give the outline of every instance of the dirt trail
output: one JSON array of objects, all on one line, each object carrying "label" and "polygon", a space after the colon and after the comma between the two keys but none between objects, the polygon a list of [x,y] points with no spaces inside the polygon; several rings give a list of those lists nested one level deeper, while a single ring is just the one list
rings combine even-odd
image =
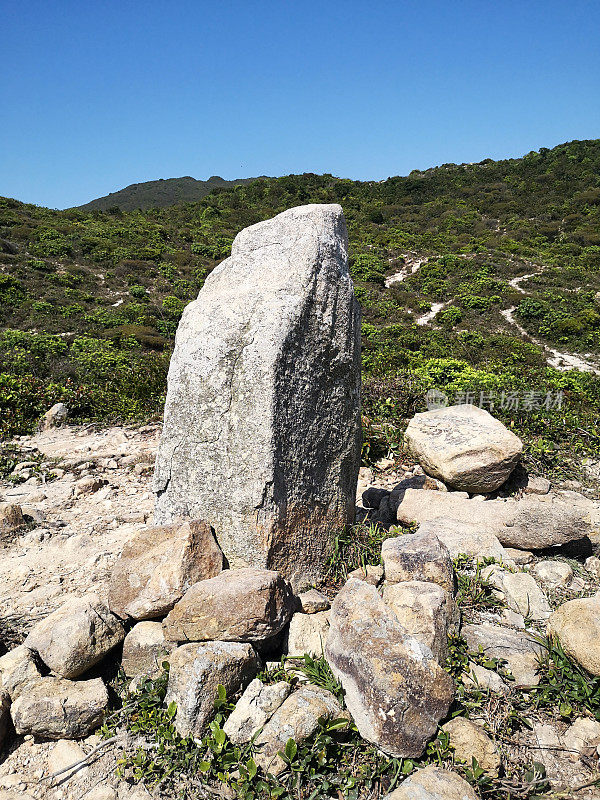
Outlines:
[{"label": "dirt trail", "polygon": [[408,276],[417,272],[423,264],[427,262],[428,258],[426,257],[419,257],[414,254],[404,254],[403,257],[405,263],[403,269],[385,279],[385,286],[388,288],[396,283],[400,283]]}]

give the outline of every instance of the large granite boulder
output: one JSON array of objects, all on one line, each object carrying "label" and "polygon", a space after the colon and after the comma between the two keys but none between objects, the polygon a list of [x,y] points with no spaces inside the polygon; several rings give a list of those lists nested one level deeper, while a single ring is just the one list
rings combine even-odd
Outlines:
[{"label": "large granite boulder", "polygon": [[207,519],[231,567],[255,566],[279,570],[298,590],[313,584],[321,571],[336,530],[353,521],[360,452],[360,315],[347,265],[347,232],[340,205],[308,205],[290,210],[242,231],[233,242],[232,255],[210,273],[196,301],[187,306],[179,325],[169,371],[164,427],[157,457],[154,484],[157,499],[155,517],[159,524],[178,516]]},{"label": "large granite boulder", "polygon": [[473,405],[464,404],[416,414],[408,425],[405,435],[407,445],[426,472],[457,489],[474,493],[490,492],[502,485],[508,478],[520,459],[522,448],[522,441],[485,410]]},{"label": "large granite boulder", "polygon": [[270,638],[280,632],[292,615],[295,604],[294,596],[287,582],[276,571],[251,568],[227,570],[214,578],[194,584],[174,607],[163,622],[165,638],[171,641],[247,641],[256,642]]},{"label": "large granite boulder", "polygon": [[195,520],[148,528],[137,533],[127,542],[113,570],[109,590],[109,604],[113,612],[121,617],[142,620],[164,616],[194,583],[214,577],[222,570],[223,556],[207,523]]},{"label": "large granite boulder", "polygon": [[408,634],[391,609],[385,604],[376,587],[351,577],[333,602],[325,654],[332,670],[344,687],[346,704],[361,735],[387,754],[397,757],[417,757],[421,755],[428,741],[436,732],[438,723],[447,713],[454,696],[454,684],[450,676],[442,669],[430,649],[416,638]]}]

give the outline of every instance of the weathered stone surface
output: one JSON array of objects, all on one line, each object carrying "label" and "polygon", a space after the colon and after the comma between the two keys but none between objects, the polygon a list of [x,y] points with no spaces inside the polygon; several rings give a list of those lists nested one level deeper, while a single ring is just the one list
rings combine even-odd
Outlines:
[{"label": "weathered stone surface", "polygon": [[[60,739],[52,748],[48,756],[47,765],[49,774],[57,773],[72,767],[85,758],[86,754],[85,750],[76,742],[64,739]],[[65,772],[57,779],[59,784],[63,782],[74,774],[73,770]],[[80,766],[77,771],[78,777],[83,777],[88,773],[88,769],[84,766]]]},{"label": "weathered stone surface", "polygon": [[468,783],[457,774],[430,764],[425,769],[420,769],[407,778],[399,787],[385,797],[384,800],[478,800],[477,795]]},{"label": "weathered stone surface", "polygon": [[396,584],[386,585],[383,594],[384,601],[393,611],[405,631],[428,647],[441,664],[448,656],[448,635],[450,631],[457,632],[459,620],[459,613],[451,593],[434,583],[422,581],[408,581]]},{"label": "weathered stone surface", "polygon": [[435,535],[443,545],[447,547],[451,558],[455,558],[461,555],[465,555],[480,559],[491,557],[504,561],[508,558],[507,553],[495,535],[475,521],[458,520],[451,517],[437,517],[419,525],[418,533]]},{"label": "weathered stone surface", "polygon": [[408,425],[405,435],[407,445],[426,472],[459,490],[475,493],[491,492],[504,484],[519,461],[522,450],[522,441],[486,411],[476,406],[465,404],[416,414]]},{"label": "weathered stone surface", "polygon": [[6,690],[0,689],[0,748],[2,747],[9,726],[10,716],[10,698]]},{"label": "weathered stone surface", "polygon": [[321,687],[310,684],[301,687],[290,695],[271,717],[256,740],[257,752],[255,756],[256,763],[271,774],[277,775],[285,768],[285,764],[278,755],[279,751],[283,750],[289,738],[294,739],[299,745],[317,730],[319,718],[336,719],[345,715],[335,696]]},{"label": "weathered stone surface", "polygon": [[585,669],[593,675],[600,676],[600,595],[572,600],[566,602],[553,612],[549,618],[547,627],[548,633],[558,638],[565,652],[579,663]]},{"label": "weathered stone surface", "polygon": [[507,685],[497,673],[473,662],[469,662],[468,668],[468,672],[464,673],[461,679],[465,686],[475,686],[501,695],[505,695],[509,693],[509,689]]},{"label": "weathered stone surface", "polygon": [[126,544],[114,569],[109,590],[109,604],[114,613],[122,617],[130,617],[134,619],[149,619],[164,616],[193,584],[220,574],[223,564],[223,556],[207,523],[196,520],[149,528],[139,532]]},{"label": "weathered stone surface", "polygon": [[0,533],[11,533],[25,525],[25,520],[22,513],[22,509],[19,505],[10,503],[0,502]]},{"label": "weathered stone surface", "polygon": [[246,688],[223,727],[224,731],[232,742],[239,744],[249,742],[256,733],[260,730],[289,695],[291,687],[289,683],[282,681],[269,685],[265,685],[258,679],[254,679]]},{"label": "weathered stone surface", "polygon": [[579,717],[574,722],[564,733],[562,738],[565,749],[571,761],[576,761],[586,755],[591,755],[600,744],[600,722],[594,719],[587,717]]},{"label": "weathered stone surface", "polygon": [[470,499],[458,492],[447,493],[408,489],[400,498],[396,513],[398,521],[404,523],[417,522],[421,525],[440,517],[448,517],[457,521],[471,523],[475,520],[483,533],[494,535],[503,546],[524,549],[541,549],[581,539],[592,532],[593,505],[572,499],[573,492],[544,495],[530,495],[519,498],[488,500],[478,497]]},{"label": "weathered stone surface", "polygon": [[418,532],[384,540],[382,547],[382,558],[386,583],[393,583],[416,580],[436,583],[448,591],[452,591],[454,586],[453,570],[449,552],[435,535]]},{"label": "weathered stone surface", "polygon": [[497,748],[481,726],[474,723],[464,717],[458,717],[454,718],[443,725],[441,729],[450,735],[450,745],[454,750],[456,758],[470,766],[474,757],[481,768],[491,775],[497,776],[501,761]]},{"label": "weathered stone surface", "polygon": [[173,701],[177,704],[177,713],[175,719],[175,727],[182,736],[192,735],[199,736],[212,715],[219,684],[223,685],[230,696],[252,680],[259,668],[259,660],[251,645],[242,643],[213,641],[199,644],[186,644],[173,650],[170,656],[170,666],[169,679],[165,701],[167,705]]},{"label": "weathered stone surface", "polygon": [[330,601],[323,593],[316,589],[312,589],[308,591],[301,593],[298,597],[301,611],[306,614],[312,614],[324,611],[330,608]]},{"label": "weathered stone surface", "polygon": [[308,654],[320,658],[323,654],[329,629],[329,610],[313,614],[295,613],[290,622],[287,640],[287,655],[296,657]]},{"label": "weathered stone surface", "polygon": [[346,703],[362,736],[390,755],[402,757],[421,755],[427,741],[435,732],[438,722],[447,712],[454,695],[454,682],[437,662],[431,650],[405,631],[390,608],[386,606],[375,587],[356,579],[349,579],[333,602],[330,619],[330,630],[326,647],[326,657],[333,671],[344,687]]},{"label": "weathered stone surface", "polygon": [[15,729],[18,734],[31,734],[49,739],[80,738],[87,735],[100,725],[104,713],[108,705],[108,693],[101,679],[73,681],[52,677],[45,677],[28,686],[11,706],[11,715]]},{"label": "weathered stone surface", "polygon": [[492,565],[483,569],[481,573],[482,578],[486,580],[502,594],[510,610],[536,621],[546,620],[550,615],[551,609],[547,599],[531,575],[524,572],[509,572],[496,565]]},{"label": "weathered stone surface", "polygon": [[294,598],[288,583],[276,571],[253,568],[244,568],[236,570],[226,570],[214,578],[194,584],[166,617],[163,626],[166,639],[176,641],[259,641],[272,637],[282,629],[291,617],[294,607]]},{"label": "weathered stone surface", "polygon": [[55,673],[65,678],[73,678],[79,676],[99,661],[107,653],[124,639],[125,631],[121,623],[95,594],[89,594],[82,597],[71,597],[61,607],[34,626],[26,638],[24,644],[28,648],[37,652],[45,664]]},{"label": "weathered stone surface", "polygon": [[337,205],[308,205],[290,210],[242,231],[233,242],[232,255],[210,273],[196,301],[186,307],[179,325],[169,375],[164,428],[157,458],[154,487],[157,494],[156,521],[163,523],[177,516],[207,519],[232,568],[248,566],[277,569],[300,590],[313,584],[321,571],[335,531],[353,520],[360,453],[360,315],[347,265],[347,234],[342,209]]},{"label": "weathered stone surface", "polygon": [[477,653],[480,647],[485,654],[494,658],[506,660],[508,668],[515,679],[514,686],[518,688],[537,685],[540,681],[537,672],[538,660],[544,651],[541,645],[525,632],[486,623],[481,624],[470,624],[463,626],[461,633],[466,640],[470,651]]},{"label": "weathered stone surface", "polygon": [[43,416],[40,423],[40,430],[45,431],[60,426],[65,422],[68,415],[68,410],[66,405],[62,402],[58,402],[51,407]]},{"label": "weathered stone surface", "polygon": [[0,687],[7,692],[13,702],[29,684],[42,677],[34,653],[22,644],[7,653],[0,658]]},{"label": "weathered stone surface", "polygon": [[570,584],[574,576],[573,570],[571,566],[565,562],[548,560],[539,562],[534,565],[531,570],[532,575],[545,586],[552,588],[566,587]]},{"label": "weathered stone surface", "polygon": [[127,635],[123,644],[122,667],[127,677],[135,677],[139,675],[155,676],[161,672],[163,662],[169,660],[169,654],[175,647],[174,643],[165,640],[161,622],[143,621],[137,623]]},{"label": "weathered stone surface", "polygon": [[352,571],[348,574],[348,578],[356,578],[372,585],[377,586],[382,582],[384,574],[383,573],[383,567],[380,565],[365,565]]}]

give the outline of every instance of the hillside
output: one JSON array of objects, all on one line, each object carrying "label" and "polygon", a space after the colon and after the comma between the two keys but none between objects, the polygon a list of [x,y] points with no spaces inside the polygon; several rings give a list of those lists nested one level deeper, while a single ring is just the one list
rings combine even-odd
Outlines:
[{"label": "hillside", "polygon": [[[443,166],[380,182],[361,182],[314,174],[261,179],[212,192],[196,202],[132,212],[52,211],[9,199],[0,200],[0,321],[3,331],[0,348],[4,362],[0,383],[3,431],[26,431],[40,412],[60,397],[68,400],[74,418],[126,418],[160,412],[172,339],[183,307],[196,295],[209,271],[228,254],[234,235],[244,227],[293,206],[314,202],[340,202],[349,226],[352,274],[363,311],[363,358],[366,461],[400,450],[404,419],[424,406],[424,390],[435,386],[454,398],[467,391],[496,398],[495,412],[527,440],[529,462],[581,477],[581,459],[597,447],[600,380],[596,374],[600,351],[600,141],[592,139],[533,152],[520,159]],[[564,394],[563,408],[539,408],[539,399],[561,390]],[[500,399],[517,392],[530,398],[518,408]],[[589,371],[563,371],[574,363]]]},{"label": "hillside", "polygon": [[91,201],[78,207],[83,210],[90,211],[107,211],[113,209],[119,209],[123,211],[133,211],[137,209],[162,208],[176,204],[194,202],[199,200],[217,188],[225,188],[257,180],[253,178],[245,178],[228,181],[218,176],[213,176],[205,181],[195,179],[189,176],[165,179],[132,184],[122,189]]}]

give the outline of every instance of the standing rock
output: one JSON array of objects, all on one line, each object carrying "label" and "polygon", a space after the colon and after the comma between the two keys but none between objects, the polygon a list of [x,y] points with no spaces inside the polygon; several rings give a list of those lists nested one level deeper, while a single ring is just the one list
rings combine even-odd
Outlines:
[{"label": "standing rock", "polygon": [[222,569],[223,557],[209,526],[203,521],[186,521],[164,526],[152,527],[137,533],[125,546],[113,571],[109,591],[109,604],[112,611],[121,617],[130,617],[134,619],[149,619],[164,616],[194,583],[217,576]]},{"label": "standing rock", "polygon": [[521,440],[485,410],[473,405],[464,404],[416,414],[408,425],[405,435],[407,445],[426,472],[459,490],[475,494],[490,492],[496,489],[506,481],[519,461],[523,446]]},{"label": "standing rock", "polygon": [[452,591],[454,587],[454,581],[452,565],[448,550],[435,535],[418,532],[384,540],[382,547],[382,559],[384,567],[384,572],[387,583],[396,583],[415,580],[432,582],[437,584],[448,591]]},{"label": "standing rock", "polygon": [[252,568],[244,568],[236,570],[226,570],[214,578],[194,584],[166,617],[163,626],[166,639],[174,641],[259,641],[272,637],[282,629],[291,617],[294,607],[294,597],[286,581],[275,571]]},{"label": "standing rock", "polygon": [[301,687],[290,695],[275,712],[256,739],[256,751],[255,762],[270,774],[277,775],[285,769],[285,764],[278,754],[284,748],[289,738],[293,739],[298,745],[302,743],[319,728],[319,718],[330,719],[342,718],[344,713],[338,701],[332,693],[321,687],[310,684]]},{"label": "standing rock", "polygon": [[454,695],[454,682],[437,662],[431,650],[405,631],[390,608],[386,606],[375,587],[356,579],[349,579],[333,602],[330,619],[330,630],[326,647],[326,657],[334,673],[344,687],[346,703],[362,736],[388,754],[399,757],[417,757],[422,753],[429,738],[435,733],[439,720],[446,715]]},{"label": "standing rock", "polygon": [[565,652],[574,659],[585,669],[593,675],[600,676],[600,596],[596,595],[591,597],[569,600],[552,613],[548,620],[547,630],[550,635],[556,636]]},{"label": "standing rock", "polygon": [[477,795],[468,783],[457,774],[433,765],[429,765],[423,769],[419,769],[402,782],[399,788],[385,796],[384,800],[478,800]]},{"label": "standing rock", "polygon": [[40,430],[45,431],[62,425],[65,421],[68,415],[68,410],[66,404],[59,402],[55,404],[44,414],[40,423]]},{"label": "standing rock", "polygon": [[259,679],[254,679],[246,688],[235,707],[223,726],[225,732],[231,741],[235,744],[247,743],[260,730],[289,695],[291,687],[289,683],[282,681],[268,685],[263,684]]},{"label": "standing rock", "polygon": [[108,693],[101,679],[73,681],[52,677],[44,677],[29,686],[11,706],[11,715],[15,729],[18,734],[31,734],[49,739],[78,738],[86,736],[99,726],[108,705]]},{"label": "standing rock", "polygon": [[214,711],[214,702],[218,695],[218,686],[223,685],[229,696],[246,685],[255,675],[259,667],[259,660],[251,645],[234,642],[215,642],[196,644],[186,644],[173,650],[170,656],[169,679],[165,701],[167,705],[174,701],[178,707],[174,725],[181,736],[200,736]]},{"label": "standing rock", "polygon": [[457,632],[459,620],[459,613],[453,598],[449,592],[435,583],[420,581],[409,581],[384,586],[383,600],[393,611],[405,631],[428,647],[440,663],[444,662],[448,655],[448,632]]},{"label": "standing rock", "polygon": [[161,622],[144,621],[136,624],[126,636],[123,644],[122,667],[127,677],[135,677],[139,675],[155,676],[161,672],[163,662],[169,660],[169,654],[174,648],[174,644],[165,640]]},{"label": "standing rock", "polygon": [[101,660],[103,656],[124,639],[125,631],[121,623],[108,609],[96,594],[89,594],[82,597],[71,597],[58,609],[36,624],[25,639],[24,645],[38,653],[42,660],[52,671],[65,678],[75,678]]},{"label": "standing rock", "polygon": [[233,242],[232,255],[210,273],[196,301],[186,307],[179,325],[169,371],[164,427],[157,457],[154,487],[157,494],[156,520],[162,524],[177,516],[207,519],[232,569],[249,566],[279,570],[298,590],[311,586],[318,577],[331,547],[335,531],[353,521],[360,454],[360,315],[347,265],[347,232],[340,205],[310,205],[292,209],[241,231]]},{"label": "standing rock", "polygon": [[451,747],[453,747],[456,757],[470,766],[474,757],[482,769],[491,775],[497,776],[501,761],[497,748],[481,726],[474,723],[464,717],[457,716],[442,726],[442,730],[449,734]]},{"label": "standing rock", "polygon": [[21,527],[25,525],[25,520],[23,516],[21,506],[15,504],[0,502],[0,533],[11,533],[17,530]]},{"label": "standing rock", "polygon": [[11,706],[10,698],[7,692],[0,688],[0,748],[2,748],[9,725],[10,717],[10,704]]},{"label": "standing rock", "polygon": [[329,611],[312,614],[295,613],[290,622],[287,640],[287,654],[292,657],[298,657],[307,654],[317,658],[323,655],[329,629]]},{"label": "standing rock", "polygon": [[0,657],[0,687],[5,690],[13,701],[17,699],[20,693],[30,684],[42,676],[33,652],[22,644]]},{"label": "standing rock", "polygon": [[510,610],[536,621],[547,620],[551,613],[551,609],[547,599],[531,575],[524,572],[509,572],[494,564],[482,570],[481,577],[497,589],[503,596]]}]

